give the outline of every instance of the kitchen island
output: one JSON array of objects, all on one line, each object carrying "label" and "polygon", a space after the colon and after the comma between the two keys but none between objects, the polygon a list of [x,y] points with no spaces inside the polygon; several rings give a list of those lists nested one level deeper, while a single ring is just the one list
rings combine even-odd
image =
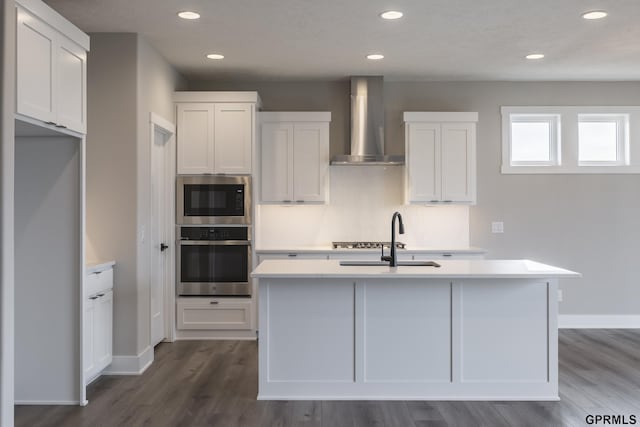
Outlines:
[{"label": "kitchen island", "polygon": [[478,400],[558,400],[557,310],[557,278],[579,277],[579,273],[527,260],[470,260],[438,261],[441,267],[403,266],[341,266],[337,260],[265,260],[253,271],[252,277],[259,279],[259,400],[321,399],[381,400],[385,399]]}]

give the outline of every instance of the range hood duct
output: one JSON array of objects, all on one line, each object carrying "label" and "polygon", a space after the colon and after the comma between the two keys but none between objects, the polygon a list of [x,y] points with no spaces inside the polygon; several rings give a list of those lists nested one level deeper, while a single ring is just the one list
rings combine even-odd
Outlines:
[{"label": "range hood duct", "polygon": [[385,155],[384,148],[384,115],[383,92],[383,76],[378,76],[351,77],[351,149],[349,154],[336,156],[331,161],[331,165],[404,165],[404,156],[393,156]]}]

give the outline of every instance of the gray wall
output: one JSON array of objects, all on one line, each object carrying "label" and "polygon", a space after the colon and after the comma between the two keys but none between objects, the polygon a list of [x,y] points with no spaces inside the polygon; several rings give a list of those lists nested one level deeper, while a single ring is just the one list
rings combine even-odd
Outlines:
[{"label": "gray wall", "polygon": [[91,34],[91,50],[88,56],[88,112],[86,163],[86,230],[89,250],[88,258],[96,258],[100,260],[114,259],[117,263],[114,273],[114,355],[137,355],[137,301],[138,297],[136,274],[136,216],[137,196],[136,189],[137,99],[136,95],[137,45],[137,34]]},{"label": "gray wall", "polygon": [[16,137],[15,222],[15,400],[19,402],[39,402],[48,401],[74,403],[80,402],[80,368],[81,362],[80,335],[81,331],[80,306],[80,231],[80,140],[70,137]]},{"label": "gray wall", "polygon": [[[500,173],[501,153],[501,128],[500,105],[638,105],[640,101],[640,82],[614,82],[608,83],[570,82],[529,83],[525,82],[385,82],[387,152],[403,153],[404,135],[401,119],[402,111],[479,111],[478,139],[478,204],[470,209],[470,244],[488,249],[490,258],[530,258],[582,272],[584,278],[561,281],[565,301],[560,306],[561,314],[640,314],[637,257],[640,252],[640,175],[504,175]],[[348,144],[349,84],[345,80],[334,82],[286,83],[268,82],[221,82],[191,81],[190,90],[257,90],[262,98],[264,110],[332,110],[331,141],[332,154],[342,152]],[[505,221],[505,234],[490,234],[490,221]]]},{"label": "gray wall", "polygon": [[[138,269],[137,273],[138,293],[141,297],[138,300],[138,352],[142,351],[150,343],[150,277],[151,235],[152,228],[149,222],[151,200],[150,177],[151,149],[150,111],[175,124],[175,111],[172,97],[174,91],[183,89],[186,85],[184,80],[147,41],[139,36],[138,41],[137,96],[137,109],[138,113],[137,128],[137,165],[138,209],[137,213],[138,251]],[[140,237],[145,236],[144,240]]]},{"label": "gray wall", "polygon": [[182,88],[182,79],[150,45],[137,34],[116,33],[93,33],[91,37],[91,51],[88,58],[88,117],[87,148],[87,235],[88,257],[116,261],[114,281],[114,356],[139,355],[150,343],[149,246],[149,168],[150,156],[149,113],[154,111],[173,123],[174,119],[172,96],[173,91]]},{"label": "gray wall", "polygon": [[0,164],[0,379],[0,425],[13,426],[14,410],[13,406],[14,394],[14,271],[13,265],[14,255],[13,230],[14,206],[13,202],[14,170],[14,98],[15,79],[14,75],[15,53],[15,35],[14,2],[2,0],[0,4]]}]

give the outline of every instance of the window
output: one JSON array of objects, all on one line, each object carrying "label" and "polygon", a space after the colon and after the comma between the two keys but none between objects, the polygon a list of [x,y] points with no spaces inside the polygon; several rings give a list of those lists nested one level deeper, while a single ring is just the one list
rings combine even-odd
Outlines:
[{"label": "window", "polygon": [[505,106],[501,108],[502,118],[502,174],[541,174],[640,173],[640,106],[548,106]]},{"label": "window", "polygon": [[510,164],[522,166],[531,165],[543,166],[546,165],[555,165],[559,164],[558,146],[559,146],[559,116],[555,115],[534,115],[512,114],[510,117],[510,139],[511,143],[510,158]]},{"label": "window", "polygon": [[628,127],[628,115],[614,115],[580,114],[578,117],[578,157],[579,165],[583,166],[596,165],[622,165],[626,164],[626,154],[628,145],[626,128]]}]

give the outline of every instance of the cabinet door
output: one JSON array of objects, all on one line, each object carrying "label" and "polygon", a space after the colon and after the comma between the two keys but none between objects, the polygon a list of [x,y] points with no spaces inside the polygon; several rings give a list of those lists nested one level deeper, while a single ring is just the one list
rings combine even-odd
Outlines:
[{"label": "cabinet door", "polygon": [[54,62],[56,31],[22,9],[17,8],[17,44],[16,59],[17,63],[16,84],[16,112],[46,122],[56,122],[54,102],[55,96],[55,69]]},{"label": "cabinet door", "polygon": [[81,133],[86,133],[86,52],[79,46],[70,40],[63,36],[59,36],[56,46],[55,59],[57,67],[56,90],[56,97],[55,101],[56,105],[57,115],[56,123]]},{"label": "cabinet door", "polygon": [[261,200],[265,202],[291,202],[293,199],[293,163],[294,147],[293,149],[294,128],[292,124],[288,123],[263,123],[261,133]]},{"label": "cabinet door", "polygon": [[442,183],[442,201],[447,202],[475,202],[475,123],[442,123],[441,143]]},{"label": "cabinet door", "polygon": [[113,313],[113,295],[112,291],[107,291],[95,300],[95,319],[95,362],[98,373],[112,362],[112,335]]},{"label": "cabinet door", "polygon": [[407,172],[408,176],[406,200],[410,203],[416,202],[420,203],[441,201],[441,147],[440,143],[441,137],[441,125],[437,123],[409,123],[406,129],[408,136],[406,146]]},{"label": "cabinet door", "polygon": [[252,169],[252,144],[253,140],[252,119],[253,104],[244,103],[215,104],[214,155],[215,173],[240,174],[250,174]]},{"label": "cabinet door", "polygon": [[214,104],[210,103],[185,103],[177,105],[177,174],[197,174],[214,173]]},{"label": "cabinet door", "polygon": [[326,198],[326,186],[329,162],[328,123],[295,123],[294,128],[293,179],[294,202],[324,202]]},{"label": "cabinet door", "polygon": [[87,382],[95,376],[96,372],[95,334],[96,324],[96,313],[94,301],[93,299],[87,298],[84,302],[84,312],[83,335],[83,354],[84,374],[85,380]]}]

